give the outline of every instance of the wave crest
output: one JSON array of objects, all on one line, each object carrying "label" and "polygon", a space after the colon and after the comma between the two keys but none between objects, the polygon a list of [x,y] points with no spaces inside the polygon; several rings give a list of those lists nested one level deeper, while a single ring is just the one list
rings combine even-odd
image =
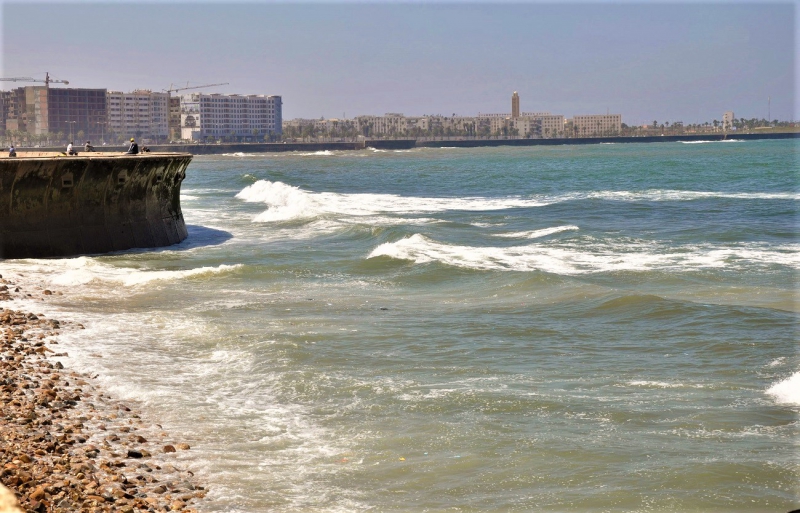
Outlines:
[{"label": "wave crest", "polygon": [[775,401],[779,403],[795,405],[800,405],[800,372],[797,372],[788,378],[775,384],[768,389],[767,389],[766,393],[774,397]]}]

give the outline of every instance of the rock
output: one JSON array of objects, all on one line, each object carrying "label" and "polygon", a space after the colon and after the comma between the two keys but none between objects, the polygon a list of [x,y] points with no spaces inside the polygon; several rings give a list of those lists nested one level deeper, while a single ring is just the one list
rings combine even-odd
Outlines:
[{"label": "rock", "polygon": [[190,449],[190,445],[185,443],[181,443],[176,445],[177,449],[182,450],[188,450]]},{"label": "rock", "polygon": [[143,457],[143,453],[141,451],[135,450],[128,450],[127,453],[127,457],[132,458],[141,458]]},{"label": "rock", "polygon": [[32,501],[40,501],[44,499],[46,495],[46,493],[42,486],[40,486],[36,488],[35,487],[34,491],[29,494],[28,498]]},{"label": "rock", "polygon": [[170,445],[165,445],[163,448],[164,453],[171,453],[176,452],[176,450],[174,446]]}]

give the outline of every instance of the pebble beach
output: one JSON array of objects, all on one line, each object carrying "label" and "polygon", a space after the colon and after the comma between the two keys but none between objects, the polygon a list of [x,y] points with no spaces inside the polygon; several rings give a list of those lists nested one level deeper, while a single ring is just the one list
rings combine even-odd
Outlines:
[{"label": "pebble beach", "polygon": [[93,382],[92,376],[73,371],[63,365],[56,357],[68,355],[58,350],[58,337],[63,330],[83,330],[82,324],[63,323],[40,314],[8,308],[15,299],[37,299],[42,301],[61,292],[46,289],[26,290],[28,286],[14,279],[0,277],[0,464],[0,511],[63,512],[163,512],[167,511],[196,512],[207,492],[191,471],[170,460],[180,451],[191,450],[190,445],[173,439],[158,425],[143,418],[135,407],[112,398]]}]

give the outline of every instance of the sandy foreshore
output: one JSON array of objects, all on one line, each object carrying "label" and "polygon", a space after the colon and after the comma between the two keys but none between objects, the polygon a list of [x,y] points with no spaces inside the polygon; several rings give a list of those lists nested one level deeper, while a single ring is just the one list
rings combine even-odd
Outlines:
[{"label": "sandy foreshore", "polygon": [[[61,322],[38,314],[10,309],[9,304],[14,298],[45,299],[55,293],[49,290],[28,291],[7,277],[0,276],[0,453],[0,483],[12,491],[23,511],[42,512],[157,512],[172,511],[195,512],[207,492],[191,472],[173,464],[180,451],[190,450],[189,445],[173,439],[159,425],[145,421],[135,409],[107,395],[90,376],[72,371],[54,357],[68,356],[58,350],[58,332],[67,329],[83,329],[79,324]],[[0,513],[4,510],[0,500]]]}]

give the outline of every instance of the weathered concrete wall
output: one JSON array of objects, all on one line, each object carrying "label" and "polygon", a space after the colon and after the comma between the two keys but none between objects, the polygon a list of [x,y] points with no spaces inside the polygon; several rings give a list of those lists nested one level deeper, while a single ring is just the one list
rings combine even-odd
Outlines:
[{"label": "weathered concrete wall", "polygon": [[127,249],[166,246],[180,242],[188,236],[179,201],[180,186],[192,156],[185,154],[151,154],[132,156],[101,154],[73,157],[18,152],[18,158],[0,158],[0,258],[54,257],[107,252]]}]

